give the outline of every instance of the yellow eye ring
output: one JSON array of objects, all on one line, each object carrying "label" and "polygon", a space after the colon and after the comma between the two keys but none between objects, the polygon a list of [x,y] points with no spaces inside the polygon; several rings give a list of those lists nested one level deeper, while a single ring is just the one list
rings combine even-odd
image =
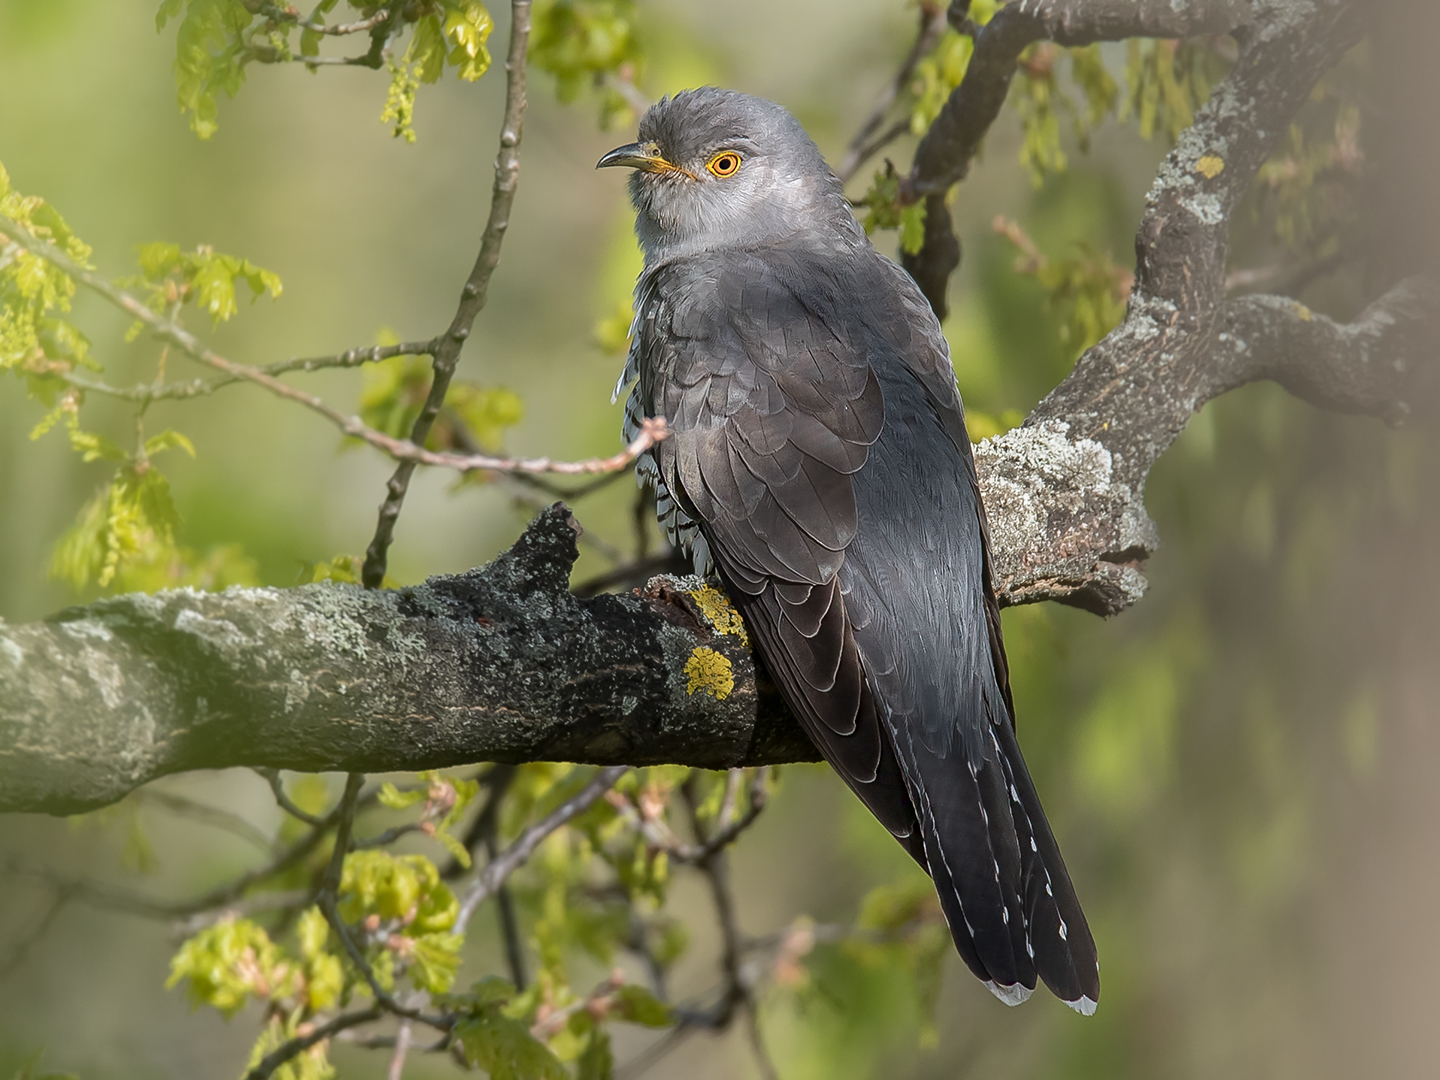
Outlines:
[{"label": "yellow eye ring", "polygon": [[713,156],[706,165],[707,170],[713,175],[719,178],[724,178],[734,175],[740,168],[741,160],[738,154],[732,151],[723,151]]}]

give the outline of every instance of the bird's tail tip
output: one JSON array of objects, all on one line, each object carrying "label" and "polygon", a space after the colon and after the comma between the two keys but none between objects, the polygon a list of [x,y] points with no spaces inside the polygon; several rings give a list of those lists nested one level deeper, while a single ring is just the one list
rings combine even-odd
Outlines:
[{"label": "bird's tail tip", "polygon": [[1030,998],[1034,991],[1020,983],[1009,985],[1001,985],[992,980],[984,981],[984,986],[1001,1001],[1007,1005],[1013,1007],[1022,1004]]},{"label": "bird's tail tip", "polygon": [[1087,996],[1082,996],[1075,1000],[1065,1002],[1068,1006],[1083,1016],[1093,1016],[1096,1011],[1098,1005],[1097,1001]]}]

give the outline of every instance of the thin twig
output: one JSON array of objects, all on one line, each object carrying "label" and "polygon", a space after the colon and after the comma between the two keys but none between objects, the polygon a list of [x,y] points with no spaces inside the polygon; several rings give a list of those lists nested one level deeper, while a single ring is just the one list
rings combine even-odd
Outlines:
[{"label": "thin twig", "polygon": [[[750,804],[745,814],[737,820],[724,823],[724,811],[715,833],[707,838],[697,824],[695,830],[699,844],[686,844],[659,817],[651,817],[637,809],[628,799],[618,793],[607,795],[607,801],[644,835],[648,842],[663,850],[676,862],[703,867],[717,856],[755,822],[766,805],[765,781],[770,767],[758,768],[750,786]],[[731,777],[743,770],[731,770]]]},{"label": "thin twig", "polygon": [[869,116],[852,139],[836,171],[842,182],[848,182],[864,162],[895,138],[909,130],[910,124],[908,118],[895,123],[877,139],[872,138],[896,100],[909,83],[919,62],[933,50],[946,29],[946,10],[945,5],[926,0],[920,4],[918,34],[895,76],[882,90]]},{"label": "thin twig", "polygon": [[582,791],[565,802],[544,819],[527,830],[500,855],[484,867],[461,901],[460,910],[453,928],[456,933],[462,932],[479,904],[489,897],[512,873],[527,861],[541,842],[599,799],[629,770],[629,766],[610,766],[601,770]]},{"label": "thin twig", "polygon": [[305,811],[292,801],[284,789],[280,770],[266,767],[255,767],[253,771],[266,780],[270,787],[276,804],[288,814],[306,824],[316,827],[326,827],[330,822],[329,818],[320,818]]},{"label": "thin twig", "polygon": [[4,979],[19,967],[33,946],[43,938],[53,922],[70,900],[70,893],[63,887],[56,887],[44,913],[24,932],[18,936],[4,955],[0,957],[0,980]]},{"label": "thin twig", "polygon": [[557,462],[547,458],[521,459],[430,452],[412,441],[394,438],[364,424],[357,416],[346,416],[314,395],[298,390],[259,369],[235,363],[214,352],[181,325],[151,311],[143,302],[74,262],[53,245],[9,225],[7,230],[26,251],[46,260],[148,326],[157,337],[170,342],[196,360],[225,374],[263,386],[277,396],[301,405],[325,417],[345,434],[359,439],[404,463],[438,466],[465,472],[474,471],[552,473],[571,475],[590,475],[620,470],[668,433],[663,419],[647,420],[641,434],[624,451],[607,458],[575,462]]},{"label": "thin twig", "polygon": [[243,839],[269,853],[273,847],[273,841],[254,825],[239,815],[184,796],[151,788],[145,788],[136,792],[135,796],[139,801],[153,803],[187,818],[228,832]]},{"label": "thin twig", "polygon": [[389,1066],[387,1074],[387,1080],[402,1080],[405,1060],[411,1041],[413,1022],[406,1019],[400,1022],[395,1039],[394,1051]]},{"label": "thin twig", "polygon": [[366,1010],[341,1015],[304,1035],[289,1040],[269,1054],[246,1075],[245,1080],[267,1080],[278,1068],[304,1051],[342,1031],[379,1019],[383,1012],[377,1005]]},{"label": "thin twig", "polygon": [[[212,380],[194,379],[163,383],[139,384],[128,387],[115,387],[80,374],[51,372],[68,383],[86,391],[114,398],[145,403],[161,400],[182,400],[211,394],[220,389],[247,381],[239,376],[228,376]],[[295,371],[310,372],[328,369],[345,369],[404,355],[428,355],[433,342],[404,342],[396,345],[349,349],[339,353],[319,357],[293,358],[258,367],[252,370],[275,376]]]},{"label": "thin twig", "polygon": [[380,985],[372,968],[351,935],[349,926],[340,916],[338,910],[338,896],[343,876],[344,861],[352,846],[352,834],[357,798],[364,781],[364,774],[350,773],[347,777],[346,786],[338,811],[336,840],[331,858],[322,877],[316,901],[331,928],[336,934],[350,959],[367,983],[378,1004],[385,1010],[401,1017],[417,1020],[443,1030],[449,1024],[442,1018],[425,1017],[419,1010],[405,1007]]},{"label": "thin twig", "polygon": [[[489,214],[477,258],[463,289],[458,308],[446,333],[437,339],[432,359],[433,379],[427,398],[412,427],[410,444],[423,447],[447,394],[463,345],[487,299],[489,282],[497,266],[518,184],[519,154],[526,104],[526,63],[530,30],[530,0],[512,0],[510,32],[506,63],[506,99]],[[388,482],[375,529],[362,570],[362,583],[368,588],[379,588],[384,579],[394,531],[415,467],[415,459],[403,459]]]}]

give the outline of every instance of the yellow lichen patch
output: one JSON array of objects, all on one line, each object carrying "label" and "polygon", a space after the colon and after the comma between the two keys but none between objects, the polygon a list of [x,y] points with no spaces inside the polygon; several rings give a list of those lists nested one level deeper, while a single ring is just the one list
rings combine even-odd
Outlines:
[{"label": "yellow lichen patch", "polygon": [[1292,309],[1297,317],[1303,321],[1308,322],[1313,320],[1313,312],[1308,307],[1301,303],[1297,302],[1292,302]]},{"label": "yellow lichen patch", "polygon": [[689,593],[697,607],[718,634],[735,634],[748,648],[749,642],[742,617],[723,593],[713,587],[706,585]]},{"label": "yellow lichen patch", "polygon": [[683,669],[688,679],[687,693],[691,695],[702,689],[718,700],[724,700],[734,689],[733,669],[730,661],[720,653],[708,647],[697,647],[692,652]]},{"label": "yellow lichen patch", "polygon": [[1224,160],[1215,154],[1202,156],[1196,163],[1195,169],[1208,179],[1212,179],[1220,174],[1225,167]]}]

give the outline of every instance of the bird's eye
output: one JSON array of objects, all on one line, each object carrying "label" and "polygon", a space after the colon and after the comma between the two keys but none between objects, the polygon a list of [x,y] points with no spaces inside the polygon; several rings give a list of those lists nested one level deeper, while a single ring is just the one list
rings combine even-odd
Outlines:
[{"label": "bird's eye", "polygon": [[710,159],[706,166],[708,171],[716,177],[724,178],[736,174],[741,164],[741,159],[737,153],[726,151],[717,154]]}]

